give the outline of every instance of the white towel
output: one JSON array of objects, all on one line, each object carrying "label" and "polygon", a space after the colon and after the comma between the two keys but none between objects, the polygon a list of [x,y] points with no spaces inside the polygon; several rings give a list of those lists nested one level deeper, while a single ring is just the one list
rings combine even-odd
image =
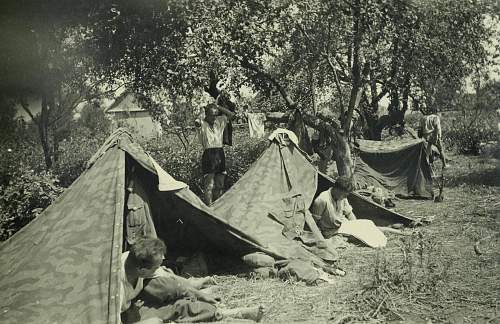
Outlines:
[{"label": "white towel", "polygon": [[161,167],[153,158],[149,157],[155,168],[158,176],[158,190],[161,191],[172,191],[181,189],[187,187],[187,186],[188,185],[183,182],[175,180],[175,179],[164,170]]},{"label": "white towel", "polygon": [[278,128],[267,138],[271,141],[275,140],[282,145],[288,145],[287,141],[291,141],[293,143],[297,146],[298,146],[298,139],[294,132],[286,129]]},{"label": "white towel", "polygon": [[352,236],[361,241],[369,246],[374,248],[385,247],[387,243],[387,238],[379,228],[374,225],[373,221],[365,219],[358,219],[356,220],[344,221],[339,228],[338,233]]},{"label": "white towel", "polygon": [[264,128],[265,114],[263,113],[246,113],[246,114],[248,121],[250,136],[252,138],[260,138],[264,136],[265,132]]}]

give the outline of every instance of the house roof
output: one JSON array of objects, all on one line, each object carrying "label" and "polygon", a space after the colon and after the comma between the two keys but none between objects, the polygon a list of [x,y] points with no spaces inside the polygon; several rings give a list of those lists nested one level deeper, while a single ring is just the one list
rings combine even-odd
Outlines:
[{"label": "house roof", "polygon": [[104,111],[108,114],[110,113],[125,112],[146,112],[147,110],[141,107],[134,94],[130,91],[126,90]]}]

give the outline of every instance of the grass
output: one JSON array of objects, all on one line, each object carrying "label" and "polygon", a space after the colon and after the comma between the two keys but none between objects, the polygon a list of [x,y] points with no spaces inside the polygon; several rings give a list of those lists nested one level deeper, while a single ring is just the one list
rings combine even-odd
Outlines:
[{"label": "grass", "polygon": [[343,251],[340,266],[347,271],[346,277],[337,277],[334,283],[308,287],[302,283],[284,282],[278,279],[252,279],[235,275],[217,276],[219,292],[223,298],[225,307],[240,307],[258,304],[265,305],[267,312],[262,321],[266,323],[288,323],[292,322],[311,323],[380,323],[391,322],[418,323],[498,323],[499,317],[500,272],[498,268],[500,249],[498,236],[481,243],[482,255],[474,253],[474,242],[500,230],[500,182],[498,160],[475,157],[452,156],[452,162],[446,172],[445,200],[441,203],[418,200],[397,200],[397,211],[415,217],[436,216],[431,224],[414,229],[411,236],[390,235],[387,247],[380,250],[351,245]]}]

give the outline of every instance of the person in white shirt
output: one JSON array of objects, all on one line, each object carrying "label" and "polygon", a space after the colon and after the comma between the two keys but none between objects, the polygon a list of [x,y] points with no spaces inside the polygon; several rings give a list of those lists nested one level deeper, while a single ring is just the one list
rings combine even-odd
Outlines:
[{"label": "person in white shirt", "polygon": [[215,200],[221,196],[223,192],[226,173],[225,164],[225,156],[223,146],[223,135],[224,129],[229,120],[233,118],[235,114],[229,110],[216,104],[210,104],[205,107],[205,118],[200,123],[198,120],[197,124],[200,128],[199,136],[203,148],[202,163],[202,172],[204,175],[204,194],[205,202],[208,206]]},{"label": "person in white shirt", "polygon": [[442,134],[440,122],[440,117],[435,114],[429,114],[431,115],[426,115],[421,118],[418,132],[418,136],[422,138],[426,141],[426,150],[427,158],[430,164],[432,161],[432,145],[436,146],[439,152],[442,163],[442,167],[445,168],[447,167],[446,160],[442,138]]},{"label": "person in white shirt", "polygon": [[310,209],[312,215],[324,237],[327,239],[331,237],[336,233],[342,222],[349,220],[355,220],[356,218],[353,212],[352,208],[347,199],[348,194],[354,190],[354,184],[352,179],[344,176],[340,176],[330,189],[323,191],[314,201]]}]

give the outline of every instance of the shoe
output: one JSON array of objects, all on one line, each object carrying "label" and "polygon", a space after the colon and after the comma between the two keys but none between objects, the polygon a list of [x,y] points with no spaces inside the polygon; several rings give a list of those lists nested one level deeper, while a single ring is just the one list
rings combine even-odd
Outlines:
[{"label": "shoe", "polygon": [[395,207],[395,205],[392,201],[391,199],[386,199],[384,203],[385,207],[387,208],[391,208]]}]

